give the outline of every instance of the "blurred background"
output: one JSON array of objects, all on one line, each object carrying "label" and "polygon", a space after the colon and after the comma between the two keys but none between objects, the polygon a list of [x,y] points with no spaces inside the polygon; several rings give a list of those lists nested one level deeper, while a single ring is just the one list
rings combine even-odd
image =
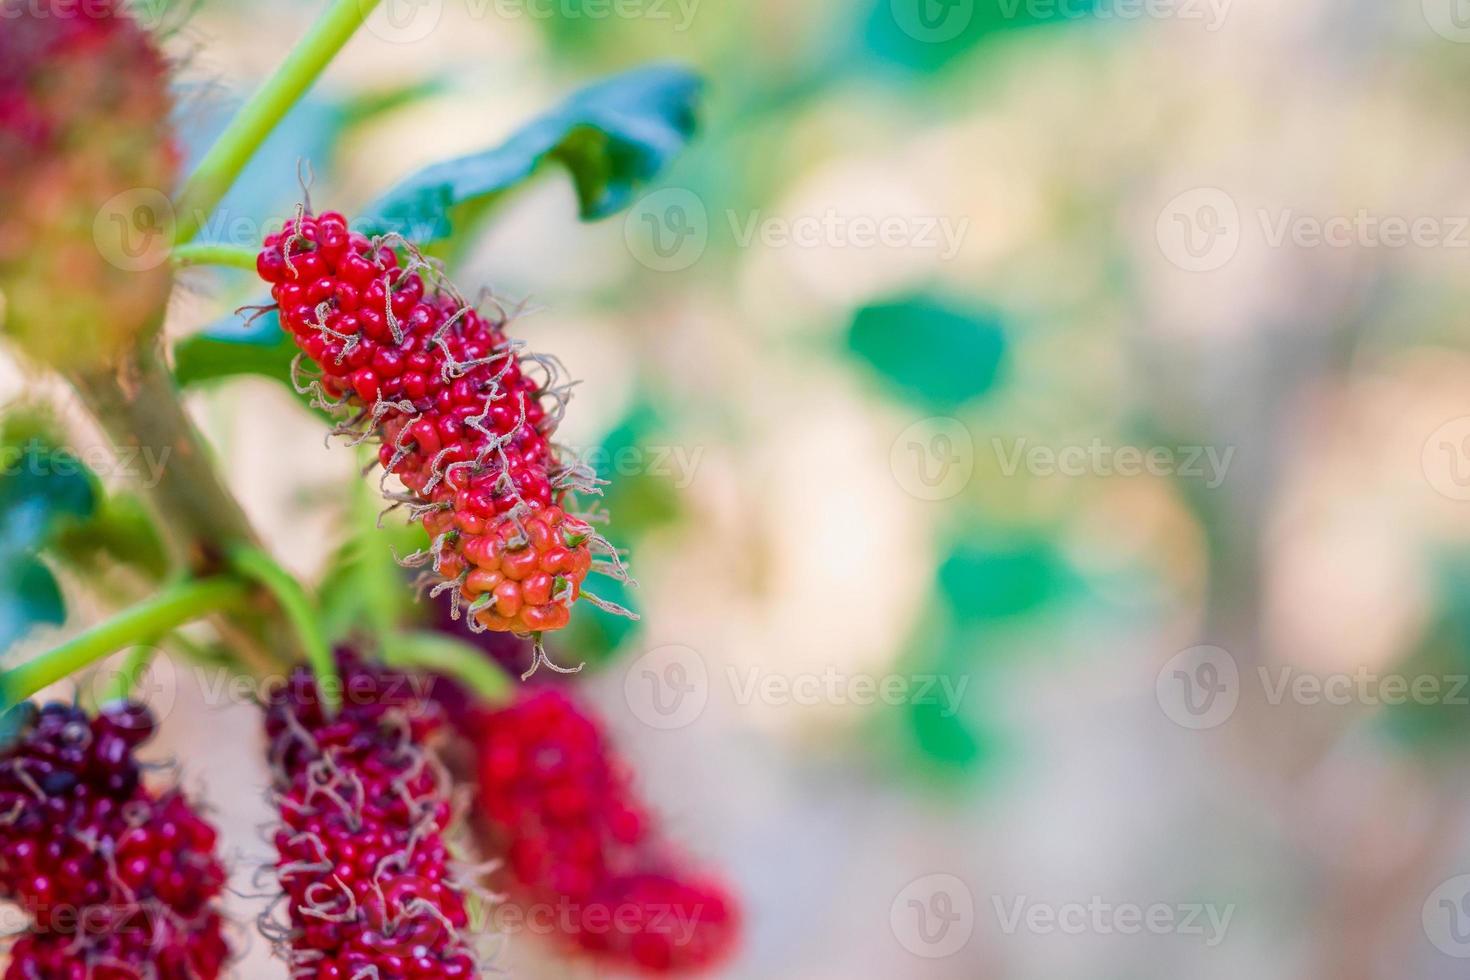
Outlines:
[{"label": "blurred background", "polygon": [[[267,146],[225,204],[226,215],[284,218],[299,200],[298,159],[311,162],[313,204],[350,214],[424,163],[492,143],[587,81],[653,60],[689,64],[709,79],[698,139],[626,213],[581,224],[571,183],[554,170],[500,205],[483,233],[454,247],[451,275],[527,308],[511,329],[583,379],[561,432],[610,480],[611,537],[631,551],[638,624],[582,609],[561,651],[590,665],[577,682],[601,710],[678,840],[732,878],[746,900],[747,943],[723,975],[742,978],[1447,978],[1463,975],[1470,943],[1470,360],[1463,320],[1470,262],[1470,13],[1459,0],[1274,4],[1265,0],[389,0]],[[354,453],[322,449],[323,426],[284,386],[234,377],[198,389],[189,401],[252,519],[283,562],[327,592],[362,518]],[[169,36],[183,72],[178,114],[195,156],[316,14],[317,3],[202,2]],[[167,667],[171,710],[159,747],[215,805],[236,855],[264,855],[255,827],[268,818],[251,708],[221,708],[188,672]],[[169,329],[182,338],[259,295],[249,273],[191,270],[174,296]],[[510,935],[500,960],[513,977],[581,976],[532,937]],[[66,396],[5,363],[3,394]],[[258,940],[239,975],[274,975]]]}]

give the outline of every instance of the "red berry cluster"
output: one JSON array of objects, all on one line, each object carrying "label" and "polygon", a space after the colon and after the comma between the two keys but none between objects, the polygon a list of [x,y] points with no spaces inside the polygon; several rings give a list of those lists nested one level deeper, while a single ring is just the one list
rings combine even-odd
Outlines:
[{"label": "red berry cluster", "polygon": [[343,705],[333,714],[324,709],[315,678],[303,667],[270,700],[265,718],[282,822],[273,836],[278,855],[277,874],[287,901],[289,920],[275,937],[297,980],[351,980],[365,977],[447,980],[477,976],[477,960],[461,936],[468,923],[465,901],[452,877],[445,832],[452,818],[447,777],[426,743],[442,725],[442,713],[415,693],[407,676],[378,670],[351,659],[343,661]]},{"label": "red berry cluster", "polygon": [[489,713],[482,719],[479,743],[481,810],[494,840],[505,854],[511,892],[526,901],[560,906],[568,912],[567,936],[576,947],[623,968],[661,974],[703,969],[720,961],[733,947],[739,931],[738,914],[732,897],[717,883],[690,874],[661,837],[650,814],[630,788],[628,770],[609,745],[599,725],[559,689],[530,687],[513,705]]},{"label": "red berry cluster", "polygon": [[[587,524],[562,510],[562,494],[579,479],[576,467],[561,467],[549,439],[560,414],[546,407],[565,395],[556,385],[553,362],[528,355],[505,336],[503,321],[489,319],[465,302],[423,257],[400,241],[396,247],[352,231],[340,213],[304,214],[267,238],[256,262],[259,275],[269,284],[283,324],[321,375],[309,385],[332,404],[356,411],[347,428],[380,439],[379,461],[409,492],[407,499],[435,539],[429,559],[456,597],[468,601],[471,621],[479,628],[530,634],[564,627],[592,564],[592,548],[601,542]],[[543,367],[545,378],[533,378],[532,365]]]},{"label": "red berry cluster", "polygon": [[31,919],[31,930],[14,944],[5,980],[211,980],[221,975],[229,953],[215,904],[227,874],[215,855],[216,832],[177,791],[153,794],[142,782],[134,751],[155,729],[151,714],[141,705],[117,702],[90,719],[80,708],[56,702],[30,712],[19,738],[0,758],[0,897],[18,903]]}]

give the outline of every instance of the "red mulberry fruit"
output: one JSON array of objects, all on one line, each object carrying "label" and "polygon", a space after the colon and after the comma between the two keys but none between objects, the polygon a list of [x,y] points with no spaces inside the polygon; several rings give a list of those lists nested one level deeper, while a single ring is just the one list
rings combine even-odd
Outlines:
[{"label": "red mulberry fruit", "polygon": [[282,821],[274,836],[278,856],[277,871],[290,917],[275,937],[295,977],[334,980],[368,977],[449,980],[477,975],[477,961],[461,934],[469,926],[466,904],[453,875],[445,833],[451,819],[447,776],[426,743],[443,723],[437,708],[417,696],[408,677],[347,660],[343,664],[343,705],[333,717],[323,712],[314,678],[303,667],[271,698],[265,719]]},{"label": "red mulberry fruit", "polygon": [[734,899],[716,883],[688,873],[681,859],[662,839],[649,812],[631,790],[627,768],[609,746],[600,726],[559,689],[531,689],[510,706],[485,714],[480,731],[481,810],[493,840],[504,851],[511,893],[524,902],[566,905],[574,913],[568,940],[577,948],[612,963],[656,974],[705,969],[721,961],[733,948],[740,928]]},{"label": "red mulberry fruit", "polygon": [[[258,274],[269,284],[284,327],[320,374],[297,385],[327,407],[350,413],[338,432],[380,441],[379,462],[408,492],[387,494],[428,527],[435,543],[416,559],[432,566],[440,581],[433,592],[449,592],[455,609],[466,600],[473,627],[535,635],[567,625],[571,604],[581,596],[607,606],[582,590],[592,568],[621,575],[616,552],[585,523],[565,513],[572,494],[594,490],[596,479],[582,464],[563,461],[550,440],[569,392],[553,359],[532,355],[506,336],[504,317],[489,318],[464,301],[433,264],[397,237],[372,239],[351,230],[341,214],[304,214],[266,239],[257,261]],[[611,559],[594,566],[594,551]]]},{"label": "red mulberry fruit", "polygon": [[152,733],[155,724],[146,708],[131,703],[108,706],[94,719],[71,705],[52,703],[30,713],[17,741],[0,756],[0,821],[6,832],[0,840],[0,897],[17,903],[31,919],[30,931],[14,945],[5,980],[50,980],[54,978],[157,978],[161,980],[207,980],[220,976],[229,955],[215,903],[225,883],[225,870],[215,856],[216,832],[177,791],[154,794],[142,783],[134,749]]}]

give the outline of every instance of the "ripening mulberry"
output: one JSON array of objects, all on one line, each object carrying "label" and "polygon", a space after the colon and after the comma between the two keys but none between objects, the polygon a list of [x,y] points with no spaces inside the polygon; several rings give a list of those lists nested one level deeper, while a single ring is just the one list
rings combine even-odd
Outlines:
[{"label": "ripening mulberry", "polygon": [[229,955],[216,902],[227,877],[215,854],[216,832],[176,790],[155,794],[143,784],[134,751],[155,729],[147,708],[130,702],[106,706],[94,719],[75,706],[54,702],[30,713],[17,740],[0,758],[0,898],[17,903],[30,919],[30,930],[14,944],[5,980],[99,979],[211,980],[221,975]]},{"label": "ripening mulberry", "polygon": [[315,677],[301,667],[271,699],[265,717],[281,821],[273,836],[278,856],[276,869],[290,918],[275,937],[294,977],[312,980],[348,980],[365,977],[453,980],[477,975],[477,960],[461,935],[468,925],[467,904],[453,876],[445,833],[451,821],[448,778],[427,743],[443,724],[439,710],[416,694],[408,677],[343,659],[343,706],[332,716],[323,707]]},{"label": "ripening mulberry", "polygon": [[148,33],[127,13],[125,0],[88,0],[84,3],[6,3],[0,13],[0,299],[0,325],[26,352],[48,364],[69,369],[91,369],[132,348],[142,333],[159,325],[171,285],[167,256],[174,217],[168,199],[177,177],[178,154],[169,123],[171,107],[166,62]]},{"label": "ripening mulberry", "polygon": [[628,769],[609,745],[598,723],[557,688],[529,688],[512,705],[485,714],[479,732],[480,810],[491,839],[504,853],[511,894],[519,899],[569,909],[568,940],[575,948],[618,966],[654,974],[703,970],[722,961],[735,946],[740,922],[733,897],[718,883],[688,870],[685,861],[663,839],[651,814],[631,789]]},{"label": "ripening mulberry", "polygon": [[561,461],[550,439],[570,387],[559,383],[555,361],[528,354],[505,334],[503,318],[489,318],[463,300],[432,264],[397,237],[372,239],[351,230],[340,214],[303,215],[265,239],[256,270],[269,285],[283,325],[320,374],[301,389],[315,392],[324,405],[352,413],[342,431],[380,440],[379,463],[406,488],[408,496],[389,494],[423,520],[435,543],[420,559],[432,565],[453,603],[467,602],[471,624],[478,628],[534,635],[565,626],[598,550],[612,560],[596,567],[617,574],[621,569],[614,552],[584,521],[565,513],[569,493],[590,489],[595,478],[579,465]]}]

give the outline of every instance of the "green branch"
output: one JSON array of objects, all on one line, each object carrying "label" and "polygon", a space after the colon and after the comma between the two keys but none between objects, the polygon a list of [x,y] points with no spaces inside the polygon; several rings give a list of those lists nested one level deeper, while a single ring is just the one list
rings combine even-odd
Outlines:
[{"label": "green branch", "polygon": [[169,256],[176,267],[201,266],[224,266],[254,271],[256,267],[257,249],[249,247],[209,243],[190,243],[176,246]]},{"label": "green branch", "polygon": [[176,200],[177,225],[174,242],[181,244],[191,241],[260,146],[375,8],[380,0],[334,0],[304,37],[295,45],[284,62],[241,109],[195,169]]},{"label": "green branch", "polygon": [[248,594],[248,586],[232,578],[188,579],[175,585],[56,647],[0,675],[0,703],[7,707],[29,698],[42,689],[125,647],[142,642],[148,642],[193,620],[240,605]]},{"label": "green branch", "polygon": [[231,554],[232,565],[239,573],[253,580],[270,591],[286,615],[296,633],[309,663],[318,679],[318,689],[328,711],[335,711],[340,704],[341,685],[334,657],[320,625],[320,617],[311,599],[299,582],[264,552],[253,547],[241,547]]}]

